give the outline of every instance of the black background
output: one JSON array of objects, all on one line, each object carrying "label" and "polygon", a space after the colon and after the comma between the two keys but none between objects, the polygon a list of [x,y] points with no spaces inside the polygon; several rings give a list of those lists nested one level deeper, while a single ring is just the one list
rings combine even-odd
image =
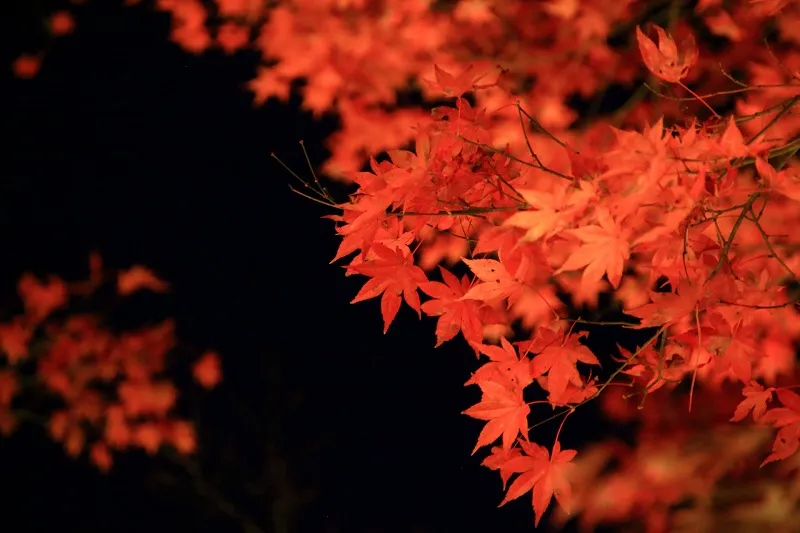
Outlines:
[{"label": "black background", "polygon": [[[78,278],[86,275],[88,252],[98,250],[110,268],[144,264],[172,283],[172,291],[164,297],[141,296],[136,304],[150,314],[176,317],[179,339],[197,348],[214,348],[222,354],[225,377],[219,389],[204,395],[188,387],[183,408],[199,417],[201,481],[169,460],[132,452],[119,456],[110,475],[98,474],[84,456],[73,461],[36,426],[26,426],[0,443],[0,481],[4,495],[2,531],[239,531],[248,519],[267,532],[416,532],[529,531],[534,527],[529,496],[497,510],[502,494],[499,475],[479,465],[487,450],[470,455],[482,424],[459,413],[479,400],[479,390],[462,386],[478,365],[461,338],[434,350],[434,319],[419,320],[405,305],[384,337],[378,301],[349,305],[366,277],[344,277],[341,266],[328,264],[339,243],[325,209],[289,192],[290,176],[269,156],[272,151],[305,176],[309,172],[297,141],[303,139],[315,166],[326,157],[321,143],[336,127],[335,116],[317,122],[299,110],[296,96],[288,106],[271,101],[256,110],[244,84],[255,75],[256,53],[189,55],[168,41],[169,17],[145,7],[124,8],[112,2],[96,2],[77,9],[77,31],[49,47],[39,76],[23,81],[3,72],[0,217],[2,303],[14,307],[16,279],[26,270]],[[18,53],[40,47],[37,16],[22,4],[11,21],[17,40],[2,59],[8,65]],[[595,407],[588,406],[571,418],[561,436],[565,447],[578,447],[597,435]],[[547,426],[530,437],[549,446],[556,428]],[[225,501],[250,518],[232,517]]]}]

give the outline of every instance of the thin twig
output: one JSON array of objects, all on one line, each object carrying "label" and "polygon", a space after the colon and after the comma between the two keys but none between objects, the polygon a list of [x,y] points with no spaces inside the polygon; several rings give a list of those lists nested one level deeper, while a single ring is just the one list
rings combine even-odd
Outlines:
[{"label": "thin twig", "polygon": [[605,388],[609,386],[614,379],[642,352],[666,329],[667,325],[662,325],[655,334],[651,337],[637,350],[618,368],[610,376],[598,389],[594,394],[581,402],[532,425],[528,427],[528,431],[545,424],[562,416],[569,414],[581,406],[593,400],[599,396]]},{"label": "thin twig", "polygon": [[745,203],[740,214],[737,218],[727,240],[724,245],[719,260],[705,281],[706,285],[715,276],[727,259],[731,247],[736,234],[746,216],[747,212],[751,209],[753,202],[759,197],[761,193],[753,193]]}]

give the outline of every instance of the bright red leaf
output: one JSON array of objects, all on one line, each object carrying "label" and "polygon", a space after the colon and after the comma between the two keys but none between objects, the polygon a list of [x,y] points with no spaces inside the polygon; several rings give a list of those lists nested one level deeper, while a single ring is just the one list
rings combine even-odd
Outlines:
[{"label": "bright red leaf", "polygon": [[[510,274],[501,262],[491,259],[480,259],[472,260],[464,258],[463,261],[467,264],[478,279],[482,282],[475,285],[460,299],[465,300],[478,300],[486,302],[496,302],[502,299],[507,299],[510,306],[520,294],[523,287],[518,279]],[[518,270],[517,275],[522,278],[529,263],[523,263]]]},{"label": "bright red leaf", "polygon": [[504,384],[493,381],[482,381],[478,383],[483,395],[481,402],[468,409],[462,413],[477,419],[488,421],[479,435],[477,443],[473,453],[483,446],[491,444],[502,435],[502,447],[509,450],[520,433],[527,439],[527,416],[530,412],[530,408],[523,398],[522,388],[510,381]]},{"label": "bright red leaf", "polygon": [[419,288],[434,299],[423,303],[421,308],[428,316],[439,316],[436,328],[437,347],[454,337],[461,331],[465,339],[472,342],[480,342],[482,338],[481,323],[478,317],[477,306],[476,302],[463,300],[462,298],[469,288],[470,283],[466,274],[459,283],[458,278],[446,269],[440,266],[440,270],[444,283],[433,281],[424,282],[419,284]]},{"label": "bright red leaf", "polygon": [[533,488],[533,507],[535,515],[535,527],[538,525],[553,496],[564,510],[569,514],[572,501],[571,488],[566,476],[566,470],[569,464],[578,453],[574,450],[561,450],[560,442],[556,441],[551,458],[547,448],[533,443],[519,441],[526,455],[509,459],[504,466],[509,470],[520,473],[509,488],[501,506],[523,495]]},{"label": "bright red leaf", "polygon": [[690,67],[694,65],[698,58],[698,52],[693,35],[689,35],[681,44],[680,52],[672,37],[667,34],[659,25],[653,25],[658,37],[658,46],[637,27],[636,34],[640,52],[647,68],[658,77],[668,82],[677,83],[686,76]]},{"label": "bright red leaf", "polygon": [[730,420],[734,422],[743,420],[752,411],[753,420],[758,422],[767,410],[767,403],[771,401],[774,390],[772,387],[765,389],[762,385],[757,382],[753,382],[743,388],[743,393],[745,397],[736,408],[734,415]]},{"label": "bright red leaf", "polygon": [[428,281],[424,272],[417,266],[413,264],[413,256],[407,247],[401,246],[394,250],[380,243],[375,243],[370,250],[376,255],[376,259],[359,264],[345,267],[351,270],[371,277],[351,302],[355,303],[382,295],[381,302],[381,309],[384,322],[384,334],[388,329],[398,312],[401,302],[401,294],[409,306],[421,316],[421,306],[417,289],[420,284]]}]

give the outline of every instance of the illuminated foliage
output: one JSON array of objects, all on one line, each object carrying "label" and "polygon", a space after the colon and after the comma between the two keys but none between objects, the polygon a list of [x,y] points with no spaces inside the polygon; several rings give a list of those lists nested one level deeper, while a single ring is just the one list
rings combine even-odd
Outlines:
[{"label": "illuminated foliage", "polygon": [[[114,273],[104,272],[99,256],[94,253],[91,258],[91,272],[89,280],[69,283],[56,276],[41,280],[31,274],[24,274],[17,285],[24,312],[0,326],[0,431],[7,436],[23,421],[43,423],[52,438],[63,445],[69,456],[76,457],[85,452],[95,466],[104,471],[112,466],[114,452],[137,448],[152,454],[167,445],[180,454],[193,454],[197,445],[193,423],[178,416],[176,406],[180,392],[170,377],[168,359],[176,344],[173,321],[169,320],[130,331],[119,331],[112,327],[106,314],[85,312],[86,303],[110,284],[116,287],[117,298],[124,298],[140,290],[165,291],[168,287],[148,269],[140,265]],[[198,383],[207,388],[213,387],[222,378],[218,359],[211,351],[196,362],[194,374]]]},{"label": "illuminated foliage", "polygon": [[[796,109],[800,98],[800,2],[785,0],[698,1],[576,0],[458,0],[445,2],[370,0],[216,0],[159,0],[156,7],[172,14],[172,40],[193,54],[215,46],[230,54],[250,46],[264,59],[249,86],[257,106],[272,98],[287,101],[292,83],[302,79],[302,105],[315,115],[336,111],[342,127],[330,140],[331,156],[323,170],[355,187],[346,201],[335,200],[314,176],[301,192],[330,207],[341,243],[334,260],[346,260],[346,274],[368,277],[353,303],[379,297],[385,332],[406,303],[416,314],[437,317],[436,346],[462,336],[483,362],[467,384],[479,385],[483,399],[464,413],[485,422],[475,449],[493,445],[484,465],[498,471],[507,489],[502,504],[531,492],[536,524],[555,497],[554,521],[564,523],[571,512],[587,530],[608,522],[638,526],[647,531],[794,531],[800,517],[800,381],[795,346],[800,328],[796,271],[800,268],[800,241],[791,228],[800,221],[800,120]],[[634,443],[609,440],[578,451],[562,448],[561,429],[575,410],[597,399],[610,423],[634,424]],[[46,317],[64,298],[60,284],[24,281],[30,317]],[[172,395],[153,384],[127,392],[147,414],[160,413]],[[642,338],[611,353],[593,353],[587,345],[599,333]],[[9,323],[8,360],[24,360],[27,329]],[[27,53],[14,64],[18,77],[33,77],[41,58]],[[60,418],[53,432],[73,451],[84,444]],[[218,380],[215,363],[205,359],[194,370],[204,387]],[[137,442],[151,450],[167,437],[149,425]],[[540,441],[534,427],[560,422],[553,444]],[[5,373],[0,380],[0,401],[14,396],[17,384]],[[552,417],[538,413],[538,404],[553,409]],[[600,301],[603,295],[612,297],[611,311]],[[140,275],[150,289],[162,286]]]}]

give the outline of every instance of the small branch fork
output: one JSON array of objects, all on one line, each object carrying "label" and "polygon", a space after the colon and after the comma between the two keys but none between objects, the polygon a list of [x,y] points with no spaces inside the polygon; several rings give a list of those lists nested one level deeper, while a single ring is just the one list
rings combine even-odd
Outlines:
[{"label": "small branch fork", "polygon": [[306,161],[312,176],[314,184],[313,186],[307,181],[302,178],[280,159],[275,153],[271,153],[271,157],[277,161],[285,170],[299,182],[303,185],[304,189],[309,192],[302,192],[289,185],[289,189],[295,193],[311,201],[330,207],[339,209],[340,207],[326,188],[322,185],[315,172],[312,165],[303,141],[301,139],[300,144]]}]

